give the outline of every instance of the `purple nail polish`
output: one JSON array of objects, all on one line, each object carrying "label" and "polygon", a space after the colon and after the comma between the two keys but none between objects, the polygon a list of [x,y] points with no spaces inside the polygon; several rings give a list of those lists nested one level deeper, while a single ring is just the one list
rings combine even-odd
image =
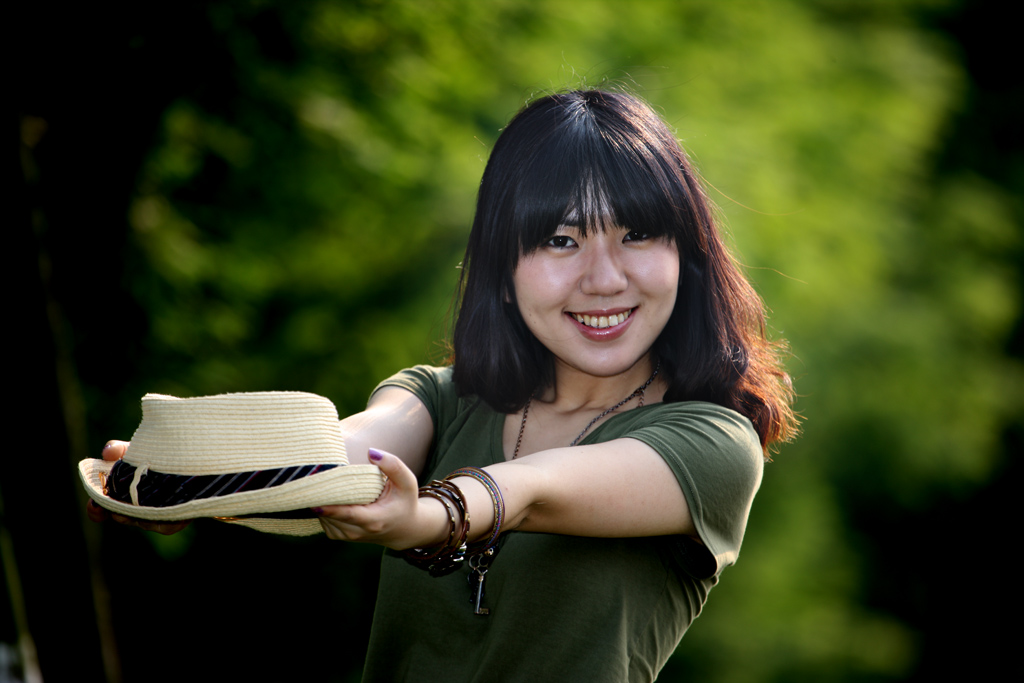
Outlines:
[{"label": "purple nail polish", "polygon": [[370,448],[368,451],[369,459],[374,462],[380,462],[383,458],[382,452],[374,448]]},{"label": "purple nail polish", "polygon": [[311,508],[311,510],[314,514],[318,516],[322,516],[323,514],[323,508],[319,507],[313,507],[315,508]]}]

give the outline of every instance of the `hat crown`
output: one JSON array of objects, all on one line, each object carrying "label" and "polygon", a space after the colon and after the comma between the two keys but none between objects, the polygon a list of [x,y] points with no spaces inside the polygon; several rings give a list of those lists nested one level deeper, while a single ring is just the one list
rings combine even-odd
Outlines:
[{"label": "hat crown", "polygon": [[158,394],[147,394],[142,398],[143,420],[133,436],[124,459],[135,467],[145,464],[159,472],[188,475],[205,475],[324,463],[348,464],[337,411],[330,399],[306,392],[256,392],[225,394],[192,398],[180,398]]}]

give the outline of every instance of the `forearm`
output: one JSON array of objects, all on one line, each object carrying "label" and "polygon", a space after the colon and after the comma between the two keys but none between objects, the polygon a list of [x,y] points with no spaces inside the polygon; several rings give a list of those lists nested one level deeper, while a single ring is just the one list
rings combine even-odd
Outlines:
[{"label": "forearm", "polygon": [[[503,531],[515,530],[598,537],[635,537],[679,534],[696,535],[687,504],[672,472],[659,455],[643,443],[629,438],[597,445],[549,450],[484,468],[499,487],[504,504]],[[362,506],[340,506],[320,509],[326,531],[331,538],[376,543],[398,550],[441,546],[451,534],[450,505],[429,497],[420,497],[415,475],[397,456],[370,450],[370,461],[380,466],[390,480],[376,503]],[[468,541],[479,541],[491,534],[496,512],[490,491],[473,477],[461,476],[452,479],[462,492],[469,517]]]},{"label": "forearm", "polygon": [[[599,537],[631,537],[679,534],[696,535],[687,503],[672,472],[662,458],[647,445],[631,439],[621,439],[607,444],[551,450],[485,468],[500,486],[505,505],[504,529]],[[481,483],[466,477],[459,477],[455,481],[465,494],[472,521],[470,535],[473,540],[483,537],[493,525],[493,508],[490,495]]]},{"label": "forearm", "polygon": [[424,405],[414,394],[398,387],[385,387],[376,393],[365,411],[347,417],[340,422],[349,462],[353,464],[369,463],[368,450],[372,448],[395,454],[417,475],[422,471],[433,434],[433,422]]}]

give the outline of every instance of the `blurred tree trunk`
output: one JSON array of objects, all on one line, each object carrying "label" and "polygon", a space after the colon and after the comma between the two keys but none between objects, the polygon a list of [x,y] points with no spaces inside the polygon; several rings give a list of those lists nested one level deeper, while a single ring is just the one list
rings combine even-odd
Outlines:
[{"label": "blurred tree trunk", "polygon": [[[30,628],[45,680],[118,681],[121,677],[106,585],[100,564],[99,531],[83,519],[84,496],[75,473],[78,460],[96,455],[111,429],[112,401],[133,374],[133,362],[146,329],[145,319],[123,285],[129,257],[126,214],[138,171],[167,102],[187,83],[202,56],[196,41],[186,53],[175,43],[198,14],[195,3],[143,3],[114,11],[71,2],[19,3],[13,24],[15,77],[11,137],[16,201],[8,218],[13,236],[9,250],[15,286],[9,329],[15,352],[10,357],[16,379],[8,399],[11,409],[10,454],[0,482]],[[86,397],[99,409],[86,419]],[[89,434],[86,424],[99,425],[104,433]],[[130,568],[118,567],[110,577],[130,573]]]}]

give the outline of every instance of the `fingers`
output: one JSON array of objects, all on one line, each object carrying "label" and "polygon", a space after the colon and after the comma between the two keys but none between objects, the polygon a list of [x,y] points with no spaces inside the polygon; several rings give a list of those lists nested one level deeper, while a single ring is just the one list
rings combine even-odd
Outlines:
[{"label": "fingers", "polygon": [[113,513],[105,509],[90,499],[86,506],[87,517],[93,522],[100,523],[110,520],[123,525],[135,527],[164,535],[171,535],[179,532],[191,524],[191,520],[172,522],[155,522]]},{"label": "fingers", "polygon": [[313,508],[313,512],[319,516],[331,517],[339,521],[361,524],[376,517],[380,509],[391,507],[405,499],[407,504],[411,495],[414,499],[418,494],[418,482],[415,476],[400,458],[390,453],[378,449],[370,448],[368,454],[370,463],[378,466],[387,478],[384,488],[377,500],[368,505],[336,505]]},{"label": "fingers", "polygon": [[110,518],[117,523],[127,526],[131,526],[150,531],[164,535],[171,535],[179,532],[191,524],[191,520],[175,522],[156,522],[122,515],[114,513],[110,513]]},{"label": "fingers", "polygon": [[[128,442],[114,440],[110,440],[104,446],[102,452],[102,459],[106,461],[116,461],[122,457],[127,449]],[[91,499],[87,502],[86,509],[88,518],[93,522],[100,523],[110,519],[110,513]]]},{"label": "fingers", "polygon": [[124,456],[130,443],[117,440],[111,440],[106,443],[102,452],[102,458],[107,461],[116,461]]},{"label": "fingers", "polygon": [[[106,461],[115,461],[122,458],[130,443],[116,440],[110,440],[104,446],[102,452],[102,459]],[[86,509],[88,518],[93,522],[100,523],[110,519],[110,513],[91,499],[87,502]]]},{"label": "fingers", "polygon": [[87,517],[93,522],[100,523],[108,519],[109,519],[109,513],[103,508],[97,504],[94,500],[90,499],[87,504]]},{"label": "fingers", "polygon": [[331,539],[367,542],[376,542],[386,545],[409,534],[407,527],[413,516],[418,502],[418,483],[415,475],[401,459],[388,452],[372,448],[367,450],[369,462],[378,466],[387,478],[384,490],[375,502],[365,505],[324,506],[312,509],[320,518],[325,532]]},{"label": "fingers", "polygon": [[415,476],[406,464],[399,457],[385,451],[374,448],[369,448],[368,455],[370,463],[377,465],[395,487],[403,491],[418,490],[418,482]]},{"label": "fingers", "polygon": [[[90,520],[97,523],[101,523],[109,519],[123,525],[135,527],[165,535],[178,533],[190,524],[191,520],[175,522],[155,522],[112,513],[90,499],[86,506],[87,515]],[[111,440],[106,443],[102,451],[102,458],[106,461],[117,461],[125,455],[130,443],[117,440]]]}]

